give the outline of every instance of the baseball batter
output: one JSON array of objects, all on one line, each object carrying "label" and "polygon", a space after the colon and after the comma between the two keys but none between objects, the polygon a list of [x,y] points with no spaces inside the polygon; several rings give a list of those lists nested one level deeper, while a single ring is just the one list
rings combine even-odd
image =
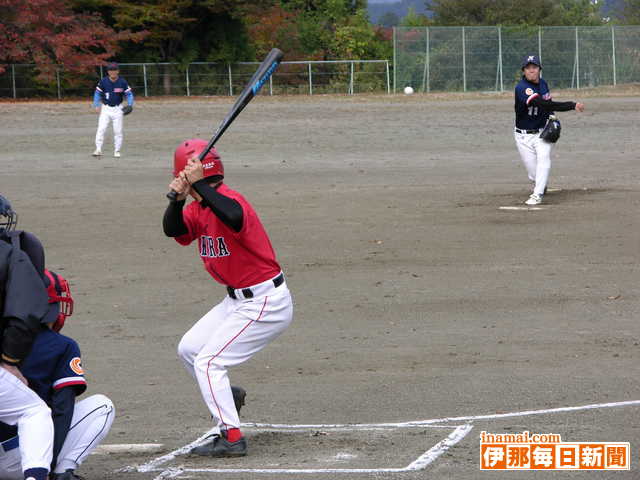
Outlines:
[{"label": "baseball batter", "polygon": [[[247,455],[247,442],[240,430],[240,424],[226,369],[245,362],[283,332],[292,321],[292,299],[268,236],[254,209],[244,197],[223,183],[224,169],[219,155],[213,148],[200,163],[196,158],[208,145],[202,138],[183,141],[176,150],[174,156],[174,179],[169,186],[177,195],[176,200],[170,202],[164,214],[163,225],[165,234],[185,246],[193,242],[206,270],[216,282],[226,286],[227,296],[200,319],[182,338],[178,347],[178,353],[186,368],[197,381],[202,396],[213,418],[215,435],[207,443],[192,450],[192,454],[218,457]],[[184,209],[185,200],[188,195],[195,199]]]},{"label": "baseball batter", "polygon": [[[108,433],[115,416],[113,403],[103,395],[94,395],[76,403],[75,398],[87,389],[82,366],[79,346],[74,340],[59,333],[68,317],[73,313],[73,301],[67,280],[58,274],[44,269],[49,300],[49,310],[42,320],[40,332],[36,338],[31,351],[21,364],[20,370],[38,396],[50,406],[54,425],[52,471],[51,480],[76,480],[75,470]],[[21,480],[21,452],[16,448],[21,439],[16,427],[0,423],[0,443],[7,446],[0,453],[0,480]]]},{"label": "baseball batter", "polygon": [[553,101],[547,83],[541,76],[541,63],[539,57],[535,55],[526,55],[522,62],[523,77],[515,88],[515,140],[522,161],[525,167],[530,181],[534,183],[533,191],[524,204],[531,205],[540,204],[546,191],[551,165],[551,156],[553,144],[540,139],[540,133],[547,123],[550,114],[554,111],[564,111],[575,110],[579,112],[585,111],[583,103]]},{"label": "baseball batter", "polygon": [[[42,279],[34,267],[26,253],[5,240],[0,240],[0,330],[1,334],[0,367],[0,421],[16,427],[23,441],[1,442],[1,451],[19,449],[22,465],[16,466],[18,478],[22,475],[25,479],[46,480],[52,458],[53,428],[50,408],[27,386],[27,382],[17,366],[27,355],[32,346],[39,323],[47,311],[47,295]],[[17,221],[16,216],[7,200],[0,195],[0,236],[14,229]]]},{"label": "baseball batter", "polygon": [[114,157],[119,158],[121,155],[121,149],[123,141],[123,119],[124,113],[121,105],[125,96],[126,96],[128,106],[132,108],[134,104],[134,96],[131,88],[125,79],[119,76],[119,67],[117,63],[110,63],[107,67],[107,71],[108,75],[102,78],[99,82],[94,93],[93,106],[100,115],[95,140],[96,149],[93,154],[95,156],[101,156],[105,133],[111,121],[113,123],[114,141]]}]

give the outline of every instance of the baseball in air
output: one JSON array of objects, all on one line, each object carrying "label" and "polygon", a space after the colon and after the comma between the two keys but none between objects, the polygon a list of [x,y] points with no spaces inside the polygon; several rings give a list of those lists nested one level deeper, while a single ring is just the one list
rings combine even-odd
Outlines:
[{"label": "baseball in air", "polygon": [[406,86],[404,89],[404,93],[407,95],[410,95],[414,93],[414,89],[410,86]]}]

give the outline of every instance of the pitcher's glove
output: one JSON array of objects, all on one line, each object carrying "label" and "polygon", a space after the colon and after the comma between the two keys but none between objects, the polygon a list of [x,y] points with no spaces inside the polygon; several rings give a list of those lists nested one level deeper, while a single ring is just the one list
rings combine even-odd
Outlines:
[{"label": "pitcher's glove", "polygon": [[556,143],[560,136],[561,130],[561,126],[560,121],[553,115],[549,117],[546,125],[540,135],[541,139],[549,143]]},{"label": "pitcher's glove", "polygon": [[123,115],[125,115],[125,116],[131,113],[133,109],[133,107],[129,105],[122,107]]},{"label": "pitcher's glove", "polygon": [[238,413],[240,413],[241,407],[245,405],[246,392],[244,388],[237,386],[231,386],[231,389],[233,396],[235,407]]}]

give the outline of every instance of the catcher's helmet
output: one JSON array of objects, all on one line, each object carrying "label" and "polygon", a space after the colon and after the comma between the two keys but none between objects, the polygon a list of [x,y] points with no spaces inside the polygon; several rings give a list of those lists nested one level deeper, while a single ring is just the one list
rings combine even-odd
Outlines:
[{"label": "catcher's helmet", "polygon": [[16,226],[18,217],[17,215],[13,210],[10,203],[6,197],[0,195],[0,233],[13,230]]},{"label": "catcher's helmet", "polygon": [[527,65],[532,64],[536,65],[541,68],[542,68],[541,61],[540,63],[540,58],[536,55],[527,55],[522,59],[521,70],[523,70]]},{"label": "catcher's helmet", "polygon": [[66,318],[73,314],[73,309],[74,301],[71,294],[68,282],[63,277],[56,273],[45,269],[45,282],[49,299],[49,309],[41,321],[43,323],[53,323],[52,330],[59,332],[63,328]]},{"label": "catcher's helmet", "polygon": [[[198,156],[207,146],[208,142],[202,139],[195,138],[186,140],[179,145],[175,151],[174,156],[174,166],[173,173],[174,177],[178,176],[180,172],[184,169],[189,159]],[[224,177],[224,168],[219,155],[213,146],[202,161],[203,166],[204,178],[218,175]]]}]

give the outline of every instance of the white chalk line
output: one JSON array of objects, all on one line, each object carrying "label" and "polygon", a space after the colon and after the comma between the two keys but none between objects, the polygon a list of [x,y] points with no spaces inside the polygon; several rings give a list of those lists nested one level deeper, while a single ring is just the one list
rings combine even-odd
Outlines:
[{"label": "white chalk line", "polygon": [[183,468],[183,467],[165,470],[161,469],[153,470],[162,472],[153,480],[161,480],[167,478],[174,478],[184,473],[255,473],[278,474],[308,474],[331,473],[399,473],[411,471],[416,471],[425,469],[433,462],[450,448],[462,440],[474,427],[470,424],[465,424],[458,427],[444,439],[432,447],[415,460],[405,467],[401,468],[319,468],[317,469],[273,468]]},{"label": "white chalk line", "polygon": [[438,423],[461,422],[524,416],[537,415],[595,409],[621,407],[635,405],[640,405],[640,400],[627,401],[595,404],[547,409],[473,416],[449,417],[434,419],[397,423],[357,424],[299,424],[295,425],[281,424],[251,423],[243,424],[243,427],[252,427],[258,429],[286,430],[293,429],[301,431],[310,430],[334,430],[345,429],[352,430],[359,429],[364,430],[376,428],[400,428],[423,427]]},{"label": "white chalk line", "polygon": [[[418,421],[395,423],[361,424],[299,424],[295,425],[287,424],[245,423],[242,428],[250,428],[259,431],[279,430],[292,431],[325,430],[357,430],[425,427],[433,424],[455,422],[471,422],[479,420],[488,420],[504,418],[580,411],[594,409],[615,408],[636,405],[640,405],[640,400],[630,400],[632,401],[613,402],[566,407],[484,415],[453,417],[448,417]],[[212,434],[213,430],[204,434],[196,440],[187,445],[135,468],[140,473],[158,471],[157,466],[172,460],[178,455],[186,454],[195,446],[201,443]],[[126,467],[121,471],[131,471],[133,467]],[[377,470],[381,472],[386,471],[391,472],[395,469]],[[463,427],[457,425],[456,430]],[[157,480],[165,477],[157,477]],[[188,468],[183,471],[190,471]]]}]

